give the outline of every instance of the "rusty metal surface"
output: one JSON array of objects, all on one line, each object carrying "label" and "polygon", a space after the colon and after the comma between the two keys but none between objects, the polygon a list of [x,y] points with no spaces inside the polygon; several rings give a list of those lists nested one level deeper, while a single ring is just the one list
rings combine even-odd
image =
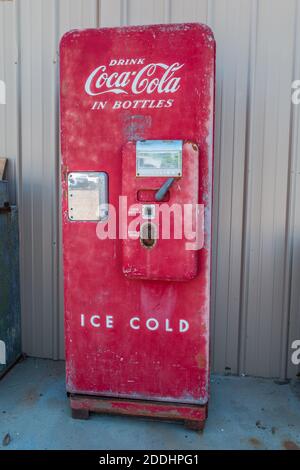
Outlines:
[{"label": "rusty metal surface", "polygon": [[131,416],[138,416],[180,421],[194,421],[198,422],[205,421],[207,417],[207,406],[187,405],[181,405],[177,403],[163,403],[150,401],[138,400],[112,399],[72,394],[70,397],[70,405],[73,410],[87,410],[92,412],[110,414],[117,414]]},{"label": "rusty metal surface", "polygon": [[[17,360],[21,353],[21,329],[20,306],[19,281],[19,248],[18,225],[18,209],[14,206],[0,207],[0,341],[4,343],[6,359],[6,364],[0,364],[0,376]],[[8,201],[8,188],[5,182],[0,181],[0,200],[4,201]]]},{"label": "rusty metal surface", "polygon": [[8,181],[4,180],[0,180],[0,208],[3,207],[8,204],[9,198],[9,194]]},{"label": "rusty metal surface", "polygon": [[12,209],[11,206],[7,205],[8,206],[0,207],[0,214],[3,213],[10,213]]}]

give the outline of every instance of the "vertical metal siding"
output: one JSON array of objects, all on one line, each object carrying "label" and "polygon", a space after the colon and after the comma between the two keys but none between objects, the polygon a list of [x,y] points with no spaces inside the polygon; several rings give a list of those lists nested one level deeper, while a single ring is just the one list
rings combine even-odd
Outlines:
[{"label": "vertical metal siding", "polygon": [[[285,361],[286,351],[290,352],[290,346],[293,341],[300,338],[300,291],[299,287],[300,283],[300,105],[293,105],[291,111],[290,147],[289,150],[289,191],[287,205],[287,229],[285,282],[282,339],[287,344],[283,344],[283,351],[281,357],[281,367],[283,372],[287,366],[287,374],[289,377],[295,375],[295,368],[289,360]],[[299,79],[300,75],[300,54],[299,50],[300,40],[300,6],[299,1],[296,4],[293,51],[294,55],[294,63],[293,78]],[[300,366],[298,370],[300,373]]]},{"label": "vertical metal siding", "polygon": [[[282,352],[282,339],[281,335],[283,312],[286,226],[286,208],[288,193],[289,139],[291,100],[291,83],[293,79],[293,50],[295,2],[282,3],[278,0],[257,3],[256,15],[257,19],[254,47],[255,67],[250,85],[251,103],[249,130],[247,188],[247,199],[245,207],[245,264],[246,277],[244,287],[244,305],[246,320],[246,336],[244,336],[241,367],[243,372],[263,376],[266,369],[272,377],[280,374],[280,356]],[[271,9],[277,13],[270,15]]]},{"label": "vertical metal siding", "polygon": [[214,256],[213,269],[213,329],[213,365],[216,370],[223,371],[228,368],[228,372],[237,373],[239,369],[241,302],[241,287],[243,236],[244,182],[246,155],[247,124],[249,77],[250,70],[249,61],[249,46],[251,38],[250,34],[254,12],[252,2],[244,1],[236,3],[234,8],[233,2],[220,1],[211,14],[217,43],[217,82],[216,95],[215,172],[214,217],[213,225],[214,229],[213,252]]},{"label": "vertical metal siding", "polygon": [[7,177],[10,181],[9,194],[11,203],[15,205],[16,199],[17,165],[18,145],[18,128],[17,105],[17,51],[15,21],[15,4],[12,2],[0,2],[0,80],[4,80],[6,84],[6,101],[8,105],[0,105],[0,156],[4,156],[8,158],[9,162],[7,170]]},{"label": "vertical metal siding", "polygon": [[215,33],[217,44],[217,63],[214,214],[212,319],[212,363],[214,370],[274,377],[294,376],[298,369],[290,364],[291,341],[300,338],[299,298],[300,270],[300,188],[299,184],[300,134],[299,106],[291,105],[291,82],[300,77],[300,0],[188,0],[20,0],[0,2],[0,77],[8,82],[8,105],[0,107],[0,153],[11,158],[10,179],[18,182],[14,162],[19,164],[19,193],[21,220],[23,334],[23,348],[30,355],[58,358],[63,357],[63,328],[62,283],[58,174],[59,170],[58,95],[58,41],[65,31],[77,28],[171,22],[197,21],[209,24]]}]

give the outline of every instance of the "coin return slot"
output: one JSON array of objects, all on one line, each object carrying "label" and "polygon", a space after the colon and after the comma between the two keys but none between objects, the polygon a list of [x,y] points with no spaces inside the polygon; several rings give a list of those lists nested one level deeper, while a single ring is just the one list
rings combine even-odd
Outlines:
[{"label": "coin return slot", "polygon": [[157,230],[156,225],[150,222],[145,222],[145,223],[141,225],[140,232],[140,241],[142,245],[143,246],[148,249],[150,249],[154,247],[156,243],[157,235]]}]

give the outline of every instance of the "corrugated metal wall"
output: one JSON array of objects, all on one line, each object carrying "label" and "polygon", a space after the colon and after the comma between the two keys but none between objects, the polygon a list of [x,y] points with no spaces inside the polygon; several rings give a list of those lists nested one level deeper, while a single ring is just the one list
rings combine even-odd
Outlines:
[{"label": "corrugated metal wall", "polygon": [[12,198],[17,187],[21,217],[23,349],[32,356],[63,358],[63,318],[61,280],[58,179],[59,166],[58,107],[58,41],[65,31],[76,28],[170,22],[198,21],[209,24],[214,31],[217,43],[217,78],[213,279],[212,304],[212,363],[214,370],[274,377],[294,376],[298,369],[290,363],[291,341],[300,338],[299,297],[300,291],[300,107],[291,104],[291,82],[300,77],[300,0],[152,0],[0,0],[0,78],[7,82],[7,106],[0,106],[0,154],[10,158],[9,178],[17,184],[12,190]]},{"label": "corrugated metal wall", "polygon": [[7,175],[10,181],[10,195],[11,203],[16,203],[16,197],[17,168],[18,146],[18,139],[17,88],[17,49],[16,44],[14,7],[13,2],[6,2],[0,1],[0,79],[6,82],[6,101],[8,105],[0,105],[0,156],[6,156],[9,160]]}]

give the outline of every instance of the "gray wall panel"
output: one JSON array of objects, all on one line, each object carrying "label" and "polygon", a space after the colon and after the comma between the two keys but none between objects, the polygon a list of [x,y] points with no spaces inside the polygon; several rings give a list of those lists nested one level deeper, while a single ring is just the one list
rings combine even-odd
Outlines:
[{"label": "gray wall panel", "polygon": [[[213,365],[215,370],[224,371],[226,367],[229,372],[238,373],[241,290],[242,256],[244,195],[244,180],[246,153],[249,71],[249,45],[251,30],[251,21],[255,13],[249,1],[240,1],[234,9],[233,2],[221,1],[212,15],[212,24],[217,43],[216,125],[215,134],[215,183],[214,208],[213,279],[212,312],[213,316],[212,338],[213,348]],[[227,53],[234,50],[234,54]]]},{"label": "gray wall panel", "polygon": [[[290,87],[292,81],[294,22],[295,2],[267,1],[257,3],[257,25],[255,47],[255,66],[250,91],[253,98],[249,124],[250,137],[248,150],[249,154],[247,181],[248,188],[247,197],[245,229],[248,233],[245,242],[245,257],[247,276],[243,288],[246,292],[245,310],[246,322],[246,334],[244,358],[241,371],[248,374],[263,375],[267,369],[271,376],[279,376],[281,344],[281,322],[283,307],[283,301],[286,207],[288,183],[290,108],[291,110]],[[285,32],[282,36],[277,33],[283,28]],[[270,15],[271,9],[277,13]]]},{"label": "gray wall panel", "polygon": [[[292,352],[291,347],[292,342],[300,338],[300,236],[300,105],[292,106],[291,114],[290,147],[289,186],[289,195],[287,203],[288,214],[287,227],[286,260],[285,283],[284,316],[282,324],[283,352],[286,348],[288,358]],[[300,56],[299,52],[300,36],[300,1],[296,2],[294,49],[294,66],[293,77],[299,79],[300,75]],[[285,370],[286,365],[288,370],[287,375],[292,377],[295,373],[295,366],[288,360],[286,364],[285,358],[285,354],[281,353],[281,357],[282,369]],[[300,366],[298,370],[300,374]]]},{"label": "gray wall panel", "polygon": [[16,39],[15,4],[12,2],[0,2],[0,80],[6,81],[6,95],[7,105],[0,105],[0,155],[9,159],[6,176],[10,181],[10,202],[16,203],[17,191],[16,185],[18,177],[17,159],[18,151],[18,144],[17,85],[18,52],[17,48]]},{"label": "gray wall panel", "polygon": [[299,182],[300,128],[299,107],[291,105],[291,82],[300,77],[300,0],[293,0],[128,0],[17,0],[0,3],[0,77],[9,81],[8,106],[0,108],[0,152],[11,159],[9,171],[10,180],[18,184],[21,219],[23,338],[24,350],[32,356],[63,358],[63,306],[59,196],[58,42],[64,32],[75,28],[189,21],[205,22],[213,28],[217,42],[216,118],[212,312],[212,366],[215,371],[266,376],[295,376],[298,369],[290,364],[291,340],[300,338],[299,304],[300,262],[300,195]]},{"label": "gray wall panel", "polygon": [[22,304],[23,310],[23,344],[26,352],[44,357],[56,355],[53,346],[56,340],[57,298],[54,281],[56,277],[57,251],[55,247],[57,242],[56,229],[57,224],[56,197],[56,173],[58,148],[57,143],[57,110],[55,94],[57,61],[56,48],[56,18],[55,3],[50,0],[25,0],[19,3],[19,35],[21,75],[20,86],[21,131],[20,138],[21,143],[20,164],[22,176],[19,191],[21,239]]}]

